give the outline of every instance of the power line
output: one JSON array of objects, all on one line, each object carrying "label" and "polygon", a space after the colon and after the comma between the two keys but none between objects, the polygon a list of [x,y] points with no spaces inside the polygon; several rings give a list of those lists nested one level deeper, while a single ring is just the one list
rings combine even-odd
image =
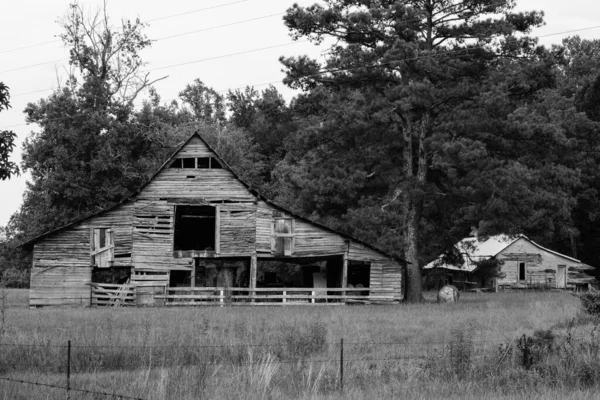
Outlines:
[{"label": "power line", "polygon": [[59,60],[54,60],[31,65],[23,66],[7,70],[1,71],[0,72],[2,74],[16,71],[23,70],[39,66],[45,65],[62,61],[66,61],[66,59],[57,59]]},{"label": "power line", "polygon": [[[436,53],[427,55],[423,55],[410,58],[391,60],[384,63],[369,65],[364,65],[348,68],[340,68],[320,71],[314,74],[300,77],[299,79],[305,78],[309,78],[329,73],[355,70],[362,68],[374,68],[398,62],[408,61],[412,61],[424,58],[433,57],[453,52],[462,51],[471,51],[482,47],[474,47],[469,49],[459,49]],[[146,71],[152,71],[180,66],[233,56],[241,54],[289,45],[295,42],[278,45],[235,53],[204,59],[161,67],[148,70]],[[242,87],[226,89],[217,93],[223,93],[234,90],[242,89],[249,86],[254,87],[272,84],[281,83],[281,81],[271,81],[258,84],[249,84]],[[573,32],[600,28],[600,26],[593,26],[575,30],[565,31],[538,36],[539,37],[546,37],[559,35]],[[10,97],[15,97],[54,90],[53,88],[50,88],[41,90],[14,95]],[[14,127],[27,125],[27,123],[24,123],[1,127],[0,129],[6,129]],[[47,121],[62,120],[71,117],[58,117],[60,118],[50,119]],[[176,100],[176,98],[166,100]]]},{"label": "power line", "polygon": [[[207,31],[218,29],[220,28],[233,26],[249,22],[270,18],[277,16],[283,15],[285,13],[277,13],[244,20],[238,21],[231,23],[219,25],[214,26],[197,30],[191,31],[164,37],[157,39],[153,39],[151,40],[157,42],[174,38]],[[68,61],[68,59],[60,59],[29,65],[23,66],[2,71],[0,73],[6,73],[18,71],[54,63]],[[234,3],[227,3],[230,4],[236,4]],[[236,2],[238,3],[242,1]]]},{"label": "power line", "polygon": [[254,21],[270,18],[276,16],[280,16],[286,13],[274,13],[276,14],[271,14],[254,18],[221,25],[210,27],[192,31],[182,33],[164,37],[153,40],[156,42],[169,39],[187,35],[206,31],[213,30],[218,28],[227,27],[249,22]]},{"label": "power line", "polygon": [[[277,48],[293,45],[300,43],[308,42],[306,39],[301,41],[295,41],[287,43],[263,47],[232,53],[211,57],[192,61],[169,65],[150,69],[141,71],[139,72],[148,72],[171,68],[187,65],[205,62],[220,59],[246,54]],[[45,89],[23,93],[19,93],[11,96],[11,98],[14,98],[32,94],[50,91],[54,90],[54,88],[49,88]],[[12,126],[18,126],[17,124]]]},{"label": "power line", "polygon": [[228,54],[207,58],[165,66],[146,70],[140,72],[148,72],[171,68],[176,67],[208,61],[230,57],[245,54],[276,48],[278,48],[306,42],[309,40],[304,40],[300,41],[295,41],[287,43],[275,45],[243,51]]},{"label": "power line", "polygon": [[[145,21],[141,22],[147,23],[167,19],[190,14],[213,9],[219,8],[248,1],[249,0],[242,0],[209,7],[200,9],[192,10],[180,13],[162,17],[160,17]],[[27,45],[11,49],[4,50],[0,51],[0,54],[2,54],[21,50],[30,48],[49,44],[62,42],[62,40],[56,40],[48,41],[35,44]]]},{"label": "power line", "polygon": [[239,1],[231,2],[205,8],[188,11],[180,13],[162,17],[155,18],[150,20],[142,21],[146,23],[167,19],[199,12],[218,8],[241,3],[248,1],[249,0],[241,0]]}]

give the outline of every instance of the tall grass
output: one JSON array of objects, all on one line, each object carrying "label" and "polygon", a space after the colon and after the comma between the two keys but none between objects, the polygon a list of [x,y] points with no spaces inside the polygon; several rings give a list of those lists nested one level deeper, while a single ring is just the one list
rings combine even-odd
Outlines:
[{"label": "tall grass", "polygon": [[[465,294],[457,304],[428,304],[387,306],[305,307],[142,308],[138,309],[6,309],[7,324],[0,352],[2,363],[11,365],[0,366],[1,375],[52,382],[64,382],[67,340],[72,340],[72,386],[108,391],[151,399],[246,398],[254,399],[337,398],[508,398],[590,398],[599,393],[600,365],[597,361],[600,344],[596,320],[577,317],[580,307],[577,299],[567,293]],[[31,399],[43,392],[45,398],[63,398],[64,394],[0,381],[0,398],[16,398],[14,393],[27,393]],[[339,338],[344,338],[344,393],[340,393]]]}]

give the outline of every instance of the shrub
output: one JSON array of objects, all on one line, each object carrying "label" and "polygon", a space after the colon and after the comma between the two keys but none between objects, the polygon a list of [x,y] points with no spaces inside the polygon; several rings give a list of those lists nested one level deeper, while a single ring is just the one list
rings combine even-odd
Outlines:
[{"label": "shrub", "polygon": [[582,305],[583,310],[587,313],[593,316],[600,316],[600,293],[587,293],[580,296],[580,300]]},{"label": "shrub", "polygon": [[465,377],[471,368],[474,349],[473,336],[474,338],[474,328],[471,324],[463,327],[453,329],[451,332],[451,340],[449,344],[449,360],[452,371],[461,379]]},{"label": "shrub", "polygon": [[30,281],[30,270],[21,270],[13,268],[9,269],[5,270],[0,281],[0,285],[7,288],[28,288]]},{"label": "shrub", "polygon": [[550,330],[536,330],[532,336],[523,335],[517,342],[517,347],[521,352],[521,362],[522,366],[528,369],[535,365],[540,363],[543,359],[546,356],[552,352],[554,348],[555,334]]},{"label": "shrub", "polygon": [[281,342],[283,345],[283,353],[293,358],[301,358],[320,353],[327,350],[327,327],[321,320],[315,320],[301,328],[296,325],[283,325],[281,328]]}]

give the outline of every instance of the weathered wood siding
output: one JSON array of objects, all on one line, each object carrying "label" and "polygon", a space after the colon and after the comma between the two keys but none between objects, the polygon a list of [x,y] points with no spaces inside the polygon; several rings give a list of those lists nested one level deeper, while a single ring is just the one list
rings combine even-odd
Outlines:
[{"label": "weathered wood siding", "polygon": [[[137,199],[156,199],[172,197],[195,199],[202,199],[207,202],[228,201],[253,202],[257,200],[240,181],[227,169],[205,169],[171,168],[167,166],[147,185],[137,197]],[[195,137],[176,154],[174,158],[195,157],[206,157],[214,155],[199,138]]]},{"label": "weathered wood siding", "polygon": [[240,255],[251,256],[255,251],[255,247],[257,223],[256,217],[257,213],[255,204],[224,204],[219,205],[220,215],[220,223],[219,230],[220,236],[219,240],[220,244],[220,255],[227,256]]},{"label": "weathered wood siding", "polygon": [[257,204],[256,225],[256,249],[257,253],[266,254],[270,254],[271,252],[272,234],[273,208],[263,201],[259,201]]},{"label": "weathered wood siding", "polygon": [[32,270],[30,284],[30,305],[80,304],[82,298],[89,303],[90,293],[91,266],[90,253],[91,229],[104,227],[112,229],[115,244],[114,253],[114,263],[123,266],[131,265],[132,241],[132,229],[131,204],[124,204],[94,217],[89,218],[68,228],[49,235],[34,245]]},{"label": "weathered wood siding", "polygon": [[[379,252],[332,231],[296,217],[281,209],[257,198],[233,173],[225,168],[171,168],[167,165],[134,198],[114,209],[45,237],[35,244],[31,288],[32,305],[78,304],[85,300],[89,305],[91,272],[90,257],[90,230],[94,228],[109,228],[114,238],[114,265],[133,266],[131,282],[150,291],[163,290],[168,283],[171,270],[192,270],[193,257],[275,257],[273,223],[281,217],[289,221],[290,231],[285,233],[291,242],[291,250],[284,253],[292,258],[342,256],[347,260],[371,262],[371,284],[373,295],[400,298],[401,266]],[[215,248],[201,251],[174,251],[176,206],[198,205],[215,207]],[[174,159],[216,157],[203,141],[194,136],[174,157]]]},{"label": "weathered wood siding", "polygon": [[84,267],[80,266],[65,266],[43,267],[32,268],[31,273],[30,300],[30,306],[68,305],[81,306],[90,306],[91,290],[90,286],[92,269],[89,265]]},{"label": "weathered wood siding", "polygon": [[375,297],[383,297],[390,298],[394,300],[400,300],[401,296],[401,266],[397,263],[389,260],[385,261],[371,262],[370,279],[370,294]]},{"label": "weathered wood siding", "polygon": [[140,199],[135,202],[133,213],[134,226],[133,231],[133,245],[132,264],[136,269],[163,270],[176,269],[181,267],[189,268],[192,260],[188,258],[173,258],[174,221],[174,205],[165,200],[153,199]]},{"label": "weathered wood siding", "polygon": [[[497,257],[504,262],[501,267],[501,271],[505,274],[504,278],[499,278],[497,282],[500,286],[504,285],[515,286],[547,285],[551,287],[556,287],[556,273],[558,265],[565,265],[567,268],[567,287],[572,287],[577,283],[584,283],[593,281],[593,277],[579,271],[582,264],[540,248],[524,238],[520,238],[501,252]],[[518,270],[520,262],[525,262],[526,268],[526,278],[523,282],[518,280]]]}]

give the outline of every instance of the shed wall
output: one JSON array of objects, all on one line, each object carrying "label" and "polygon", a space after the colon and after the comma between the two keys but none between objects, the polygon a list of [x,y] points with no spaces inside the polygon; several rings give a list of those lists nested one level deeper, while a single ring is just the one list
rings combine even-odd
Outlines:
[{"label": "shed wall", "polygon": [[[501,271],[505,274],[504,278],[498,279],[498,285],[547,285],[551,287],[556,287],[556,273],[558,265],[565,265],[567,268],[567,286],[572,286],[578,283],[582,283],[591,282],[594,278],[578,270],[582,264],[540,248],[524,238],[520,238],[501,252],[497,257],[505,262],[501,267]],[[526,262],[526,281],[518,281],[518,266],[520,262]]]}]

